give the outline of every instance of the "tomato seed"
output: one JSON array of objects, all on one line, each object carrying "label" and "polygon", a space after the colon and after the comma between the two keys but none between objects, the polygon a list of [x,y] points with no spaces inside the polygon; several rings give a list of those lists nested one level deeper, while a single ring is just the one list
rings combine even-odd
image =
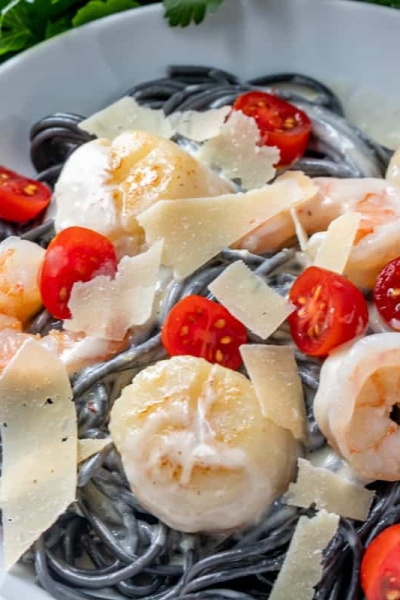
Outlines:
[{"label": "tomato seed", "polygon": [[37,190],[37,186],[34,184],[29,184],[25,186],[23,190],[25,194],[29,196],[33,196],[36,192]]},{"label": "tomato seed", "polygon": [[215,355],[216,361],[218,362],[222,362],[224,357],[224,356],[220,349],[217,349]]},{"label": "tomato seed", "polygon": [[225,327],[226,325],[226,321],[223,319],[218,319],[214,324],[214,325],[217,329],[221,329]]}]

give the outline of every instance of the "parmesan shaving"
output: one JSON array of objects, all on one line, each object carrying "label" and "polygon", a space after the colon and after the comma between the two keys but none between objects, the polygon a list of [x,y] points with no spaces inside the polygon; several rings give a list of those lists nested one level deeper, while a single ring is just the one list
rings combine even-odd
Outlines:
[{"label": "parmesan shaving", "polygon": [[108,445],[112,442],[110,438],[98,439],[93,439],[90,438],[86,439],[82,439],[78,441],[78,464],[86,460],[95,454],[101,451]]},{"label": "parmesan shaving", "polygon": [[211,109],[203,112],[191,111],[179,112],[166,117],[163,110],[152,109],[141,106],[131,97],[126,96],[78,124],[81,129],[100,138],[105,138],[111,141],[125,131],[139,130],[148,132],[167,139],[171,138],[176,132],[194,141],[200,142],[218,136],[225,121],[231,110],[231,106],[226,106],[216,109]]},{"label": "parmesan shaving", "polygon": [[295,438],[299,440],[307,440],[305,404],[304,403],[303,391],[293,350],[289,346],[243,345],[240,350],[247,372],[253,384],[263,416],[269,419],[279,426],[292,432]]},{"label": "parmesan shaving", "polygon": [[374,498],[374,492],[353,483],[325,468],[316,467],[307,460],[299,458],[298,463],[299,470],[296,483],[292,483],[284,497],[284,501],[290,505],[307,508],[314,504],[317,509],[324,509],[348,518],[363,521],[367,519],[370,508]]},{"label": "parmesan shaving", "polygon": [[174,130],[169,121],[162,110],[149,109],[141,106],[131,97],[126,96],[78,124],[81,129],[100,138],[107,138],[111,141],[124,131],[135,130],[139,130],[146,131],[167,139],[173,136]]},{"label": "parmesan shaving", "polygon": [[358,213],[349,213],[340,216],[329,225],[327,232],[317,252],[314,265],[341,274],[344,272],[354,241],[360,225],[361,215]]},{"label": "parmesan shaving", "polygon": [[260,187],[273,178],[276,172],[275,165],[279,162],[280,152],[276,147],[263,146],[259,145],[260,137],[259,129],[254,119],[245,115],[240,111],[233,111],[227,121],[221,128],[219,135],[205,143],[199,151],[198,158],[206,163],[221,169],[225,176],[231,179],[240,179],[244,189],[250,189]]},{"label": "parmesan shaving", "polygon": [[194,141],[201,142],[218,136],[225,121],[231,110],[231,106],[225,106],[217,109],[211,109],[203,112],[193,111],[180,112],[170,115],[169,121],[173,129],[178,133]]},{"label": "parmesan shaving", "polygon": [[300,220],[297,212],[295,208],[290,208],[290,214],[292,218],[295,228],[296,235],[299,243],[300,248],[302,252],[307,252],[308,236]]},{"label": "parmesan shaving", "polygon": [[77,456],[77,427],[75,406],[72,401],[72,392],[66,370],[60,359],[47,350],[37,341],[29,338],[15,354],[0,377],[0,415],[3,450],[1,501],[3,516],[4,550],[6,568],[10,569],[41,535],[47,530],[75,499],[77,476],[76,472]]},{"label": "parmesan shaving", "polygon": [[110,340],[122,340],[131,327],[143,324],[151,317],[162,251],[162,242],[157,242],[148,251],[133,257],[125,257],[120,261],[117,274],[114,280],[107,276],[99,276],[87,282],[78,282],[74,284],[68,306],[72,315],[71,319],[64,321],[64,328],[77,332],[83,332],[87,335]]},{"label": "parmesan shaving", "polygon": [[173,267],[175,277],[182,278],[192,273],[224,249],[269,219],[302,202],[306,193],[296,182],[288,180],[279,182],[242,194],[230,194],[209,198],[200,198],[176,200],[161,200],[138,216],[138,221],[145,231],[147,243],[151,244],[160,239],[164,240],[163,264]]},{"label": "parmesan shaving", "polygon": [[225,269],[208,287],[211,292],[223,306],[249,329],[261,338],[266,339],[273,333],[294,310],[294,306],[269,287],[261,278],[256,275],[241,261],[237,261]]},{"label": "parmesan shaving", "polygon": [[339,516],[322,510],[313,518],[301,517],[295,531],[282,567],[274,584],[269,600],[313,600],[315,592],[315,587],[320,580],[322,573],[322,553],[336,533],[339,522]]}]

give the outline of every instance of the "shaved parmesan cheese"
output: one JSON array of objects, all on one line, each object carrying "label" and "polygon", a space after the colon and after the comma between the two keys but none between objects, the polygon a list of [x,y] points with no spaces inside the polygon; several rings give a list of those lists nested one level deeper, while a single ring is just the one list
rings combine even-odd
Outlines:
[{"label": "shaved parmesan cheese", "polygon": [[290,208],[290,214],[292,218],[295,228],[296,235],[299,243],[300,248],[302,252],[307,252],[308,236],[298,216],[297,212],[295,208]]},{"label": "shaved parmesan cheese", "polygon": [[66,370],[61,361],[35,340],[29,338],[12,358],[0,377],[0,415],[3,450],[1,501],[3,516],[4,548],[6,569],[10,569],[41,535],[47,530],[75,499],[77,476],[76,472],[77,456],[77,429],[75,405],[72,401],[72,392]]},{"label": "shaved parmesan cheese", "polygon": [[329,226],[326,234],[317,252],[314,265],[320,267],[342,274],[344,272],[360,223],[361,215],[358,213],[347,213],[334,220]]},{"label": "shaved parmesan cheese", "polygon": [[144,324],[151,316],[162,252],[162,242],[158,242],[146,252],[134,257],[125,257],[120,261],[117,274],[114,280],[107,276],[99,276],[87,282],[78,282],[74,284],[68,306],[72,315],[71,319],[64,321],[64,327],[72,331],[85,333],[95,337],[112,340],[122,340],[128,330],[135,325]]},{"label": "shaved parmesan cheese", "polygon": [[146,131],[167,139],[173,136],[174,131],[168,119],[162,110],[156,110],[143,107],[138,104],[133,98],[126,96],[109,106],[93,115],[79,124],[81,129],[100,138],[105,138],[112,140],[124,131],[135,130],[139,130]]},{"label": "shaved parmesan cheese", "polygon": [[212,109],[202,112],[194,111],[178,112],[169,116],[169,120],[174,130],[178,133],[194,141],[201,142],[215,137],[219,134],[221,129],[224,124],[227,117],[232,110],[230,106],[226,106],[216,109]]},{"label": "shaved parmesan cheese", "polygon": [[219,302],[227,308],[229,312],[245,325],[249,329],[261,338],[266,339],[273,333],[294,310],[294,306],[269,287],[261,278],[256,275],[241,261],[237,261],[229,266],[209,285],[209,289]]},{"label": "shaved parmesan cheese", "polygon": [[374,498],[374,492],[353,483],[327,469],[313,466],[308,460],[298,458],[299,471],[296,483],[290,484],[288,491],[282,499],[290,505],[307,508],[314,504],[317,509],[324,509],[348,518],[364,521],[368,518],[369,511]]},{"label": "shaved parmesan cheese", "polygon": [[105,447],[111,443],[111,438],[97,439],[93,439],[89,438],[87,439],[82,439],[78,441],[78,463],[80,463],[88,459],[88,458],[104,449]]},{"label": "shaved parmesan cheese", "polygon": [[175,277],[182,278],[190,274],[220,252],[273,216],[279,214],[303,201],[305,196],[304,190],[292,180],[279,182],[242,194],[231,194],[208,198],[199,198],[176,200],[161,200],[138,216],[138,220],[145,231],[147,243],[151,244],[160,239],[164,239],[164,250],[163,261],[165,265],[173,267]]},{"label": "shaved parmesan cheese", "polygon": [[314,467],[327,469],[342,478],[358,486],[363,487],[373,482],[374,479],[361,478],[351,467],[347,461],[341,457],[338,453],[329,446],[326,446],[316,451],[314,451],[308,455],[309,460]]},{"label": "shaved parmesan cheese", "polygon": [[253,118],[246,116],[240,111],[233,111],[227,121],[221,128],[219,135],[205,143],[199,151],[198,158],[204,162],[220,168],[226,176],[232,179],[240,179],[244,189],[250,189],[260,187],[273,178],[276,172],[275,165],[279,162],[280,152],[276,147],[262,146],[258,144],[260,140],[260,133],[256,122]]},{"label": "shaved parmesan cheese", "polygon": [[269,600],[310,600],[314,598],[316,584],[320,581],[322,573],[322,553],[336,533],[339,522],[339,516],[322,510],[313,518],[301,517],[295,531],[282,567],[274,584]]},{"label": "shaved parmesan cheese", "polygon": [[[77,340],[72,344],[66,346],[58,355],[66,367],[69,374],[75,373],[86,366],[89,366],[96,362],[100,362],[109,358],[119,350],[122,349],[122,346],[112,341],[89,336],[86,336],[81,339]],[[50,336],[46,336],[41,339],[41,344],[47,346],[50,351],[57,352],[57,339]]]},{"label": "shaved parmesan cheese", "polygon": [[290,430],[296,439],[303,440],[307,438],[305,406],[304,402],[303,391],[293,350],[288,346],[242,345],[240,350],[246,369],[254,387],[260,406],[262,415],[281,427]]},{"label": "shaved parmesan cheese", "polygon": [[216,109],[211,109],[203,112],[193,111],[178,112],[166,117],[163,110],[152,109],[140,106],[133,98],[126,96],[81,122],[78,126],[85,131],[98,137],[112,140],[125,131],[139,130],[148,132],[167,139],[178,133],[192,140],[199,142],[218,136],[224,123],[231,110],[231,106],[226,106]]}]

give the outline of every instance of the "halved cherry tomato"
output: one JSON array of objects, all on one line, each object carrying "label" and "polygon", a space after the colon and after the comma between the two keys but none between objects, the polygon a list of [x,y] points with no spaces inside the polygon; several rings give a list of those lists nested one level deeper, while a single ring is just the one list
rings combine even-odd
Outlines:
[{"label": "halved cherry tomato", "polygon": [[317,267],[309,267],[296,280],[290,292],[289,299],[296,306],[296,310],[288,317],[292,336],[296,344],[304,353],[314,356],[326,356],[332,349],[364,332],[368,322],[368,310],[366,302],[361,292],[350,282],[342,276],[333,272]]},{"label": "halved cherry tomato", "polygon": [[[380,272],[376,280],[374,288],[374,300],[377,308],[383,319],[395,329],[400,329],[400,257],[388,263]],[[398,320],[398,327],[394,326]]]},{"label": "halved cherry tomato", "polygon": [[107,275],[113,277],[117,270],[117,257],[112,243],[103,235],[87,228],[79,227],[69,227],[58,234],[51,242],[46,251],[38,279],[39,286],[44,306],[55,317],[61,319],[70,318],[71,314],[68,305],[72,287],[77,281],[86,282],[99,275]]},{"label": "halved cherry tomato", "polygon": [[17,223],[27,221],[37,216],[49,205],[51,198],[51,190],[41,182],[24,177],[10,170],[0,166],[0,218]]},{"label": "halved cherry tomato", "polygon": [[242,364],[239,347],[247,341],[247,331],[243,324],[236,319],[222,306],[201,296],[191,295],[183,299],[174,306],[169,313],[162,328],[162,341],[165,348],[171,356],[180,355],[190,355],[203,358],[213,363],[217,363],[235,370]]},{"label": "halved cherry tomato", "polygon": [[269,146],[277,146],[281,152],[279,166],[287,166],[299,158],[305,153],[311,132],[311,121],[305,113],[293,105],[280,98],[261,91],[252,91],[238,97],[233,106],[234,110],[241,111],[246,115],[254,118],[257,123],[261,136],[263,144]]},{"label": "halved cherry tomato", "polygon": [[361,568],[361,584],[366,596],[366,600],[393,600],[400,599],[400,525],[395,525],[386,529],[375,538],[367,548],[362,561]]}]

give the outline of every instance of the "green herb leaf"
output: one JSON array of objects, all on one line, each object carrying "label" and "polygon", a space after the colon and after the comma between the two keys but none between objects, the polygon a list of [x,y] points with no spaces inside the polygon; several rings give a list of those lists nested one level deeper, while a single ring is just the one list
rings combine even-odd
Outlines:
[{"label": "green herb leaf", "polygon": [[31,8],[25,0],[14,0],[2,9],[0,16],[0,55],[6,54],[12,52],[20,51],[33,45],[40,39],[36,34],[35,28],[30,15]]},{"label": "green herb leaf", "polygon": [[369,3],[381,5],[396,8],[400,8],[400,0],[364,0],[364,1]]},{"label": "green herb leaf", "polygon": [[72,21],[73,26],[77,27],[94,20],[113,14],[139,6],[139,4],[134,0],[92,0],[80,9],[79,9]]},{"label": "green herb leaf", "polygon": [[197,24],[201,23],[204,19],[207,12],[213,12],[217,10],[224,0],[163,0],[165,11],[165,17],[171,26],[178,26],[185,27],[193,22]]},{"label": "green herb leaf", "polygon": [[10,52],[14,52],[23,50],[31,46],[36,42],[34,38],[29,30],[22,30],[20,31],[16,31],[6,32],[5,34],[1,34],[0,39],[0,55],[6,54]]},{"label": "green herb leaf", "polygon": [[45,38],[48,39],[55,36],[67,31],[72,28],[71,17],[63,17],[58,20],[54,22],[48,20],[45,34]]},{"label": "green herb leaf", "polygon": [[[84,6],[87,2],[84,0],[51,0],[51,5],[49,11],[48,18],[53,22],[59,19],[69,18],[72,19],[77,8]],[[33,0],[35,3],[41,0]],[[72,29],[72,21],[70,26]]]}]

